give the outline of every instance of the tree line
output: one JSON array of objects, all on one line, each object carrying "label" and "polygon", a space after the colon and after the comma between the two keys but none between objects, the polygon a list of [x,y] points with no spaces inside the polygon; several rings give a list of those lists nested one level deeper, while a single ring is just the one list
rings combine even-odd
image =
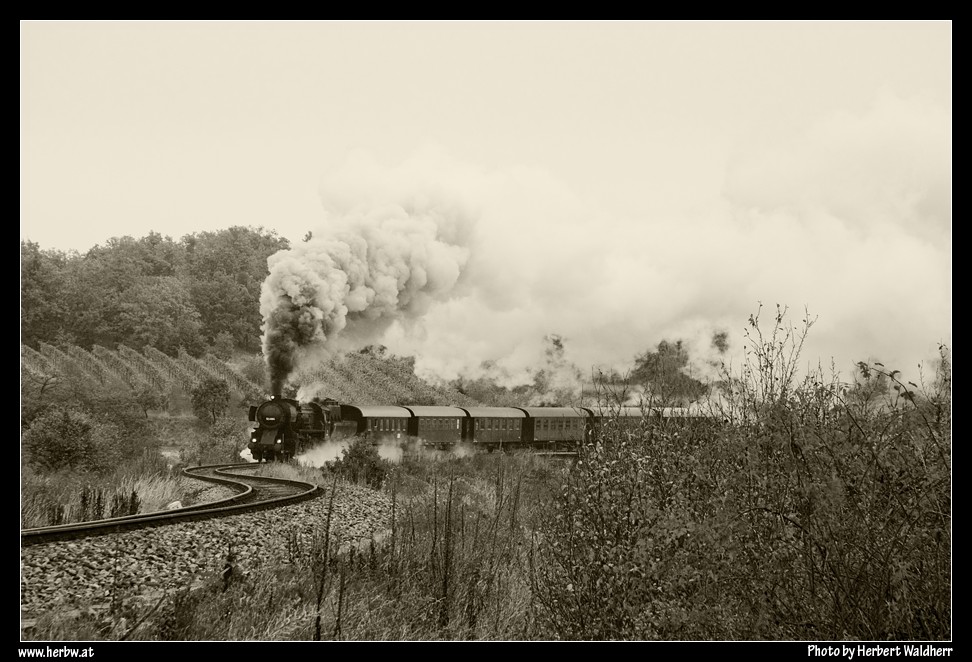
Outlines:
[{"label": "tree line", "polygon": [[228,350],[259,351],[261,338],[259,304],[261,286],[268,273],[267,257],[290,246],[289,241],[264,228],[235,226],[224,230],[188,234],[177,240],[153,231],[143,238],[114,237],[84,253],[46,249],[31,241],[21,240],[21,343],[36,349],[42,343],[79,346],[90,350],[93,346],[115,347],[120,344],[138,348],[149,346],[172,356],[181,348],[195,357],[208,350],[224,355]]},{"label": "tree line", "polygon": [[[174,357],[181,348],[195,358],[206,352],[225,357],[235,350],[252,353],[261,351],[260,287],[268,274],[267,257],[290,246],[289,241],[264,228],[235,226],[221,231],[191,233],[177,240],[153,231],[138,239],[128,236],[112,238],[84,253],[46,249],[34,242],[21,240],[21,343],[37,350],[44,343],[59,346],[77,346],[90,351],[93,347],[150,347]],[[626,377],[633,384],[663,386],[665,404],[683,404],[701,397],[705,390],[700,382],[684,373],[690,357],[681,340],[664,340],[635,357]],[[563,345],[551,347],[563,354]],[[537,378],[548,376],[541,370]]]}]

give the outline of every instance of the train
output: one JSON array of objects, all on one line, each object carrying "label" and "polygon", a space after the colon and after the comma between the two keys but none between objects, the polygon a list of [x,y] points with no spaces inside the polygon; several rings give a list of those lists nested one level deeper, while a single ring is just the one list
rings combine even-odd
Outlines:
[{"label": "train", "polygon": [[364,437],[378,444],[410,445],[417,442],[424,448],[443,450],[465,443],[473,449],[486,451],[526,449],[545,453],[571,453],[580,443],[589,442],[608,418],[623,427],[637,428],[646,415],[664,420],[676,419],[682,421],[708,417],[684,408],[613,407],[608,410],[586,407],[522,407],[383,405],[344,404],[331,399],[315,399],[303,403],[293,399],[275,396],[249,410],[249,420],[253,423],[248,448],[255,461],[288,460],[325,441]]}]

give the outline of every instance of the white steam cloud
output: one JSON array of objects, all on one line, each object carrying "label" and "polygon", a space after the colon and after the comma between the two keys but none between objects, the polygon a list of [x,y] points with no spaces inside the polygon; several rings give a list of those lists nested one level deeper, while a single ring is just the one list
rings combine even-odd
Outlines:
[{"label": "white steam cloud", "polygon": [[394,321],[407,325],[423,316],[434,302],[450,297],[471,254],[464,244],[472,218],[427,189],[418,194],[413,191],[390,200],[349,200],[347,206],[331,204],[327,225],[290,250],[282,251],[268,258],[269,274],[262,287],[263,349],[270,371],[273,392],[278,394],[298,363],[312,356],[319,357],[379,340]]},{"label": "white steam cloud", "polygon": [[359,154],[321,188],[328,221],[309,241],[272,257],[261,303],[268,360],[282,380],[298,362],[315,354],[380,341],[396,354],[413,355],[422,377],[479,377],[487,360],[513,382],[529,383],[553,333],[563,339],[563,361],[588,372],[593,366],[629,368],[635,356],[666,340],[682,339],[701,378],[711,359],[725,358],[711,342],[714,332],[727,332],[731,356],[741,352],[745,322],[761,301],[765,320],[779,303],[790,307],[791,321],[799,325],[805,306],[818,320],[803,351],[804,365],[834,364],[845,374],[859,360],[876,359],[907,374],[934,357],[937,342],[951,343],[951,120],[949,111],[918,101],[882,97],[867,114],[829,116],[783,143],[741,146],[728,168],[723,199],[679,214],[622,217],[589,207],[546,171],[522,167],[493,171],[477,170],[437,152],[425,152],[397,167],[382,167]]}]

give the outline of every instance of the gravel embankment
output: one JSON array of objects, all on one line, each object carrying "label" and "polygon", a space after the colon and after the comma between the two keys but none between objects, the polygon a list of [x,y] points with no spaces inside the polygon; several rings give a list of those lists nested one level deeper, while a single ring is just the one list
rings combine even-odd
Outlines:
[{"label": "gravel embankment", "polygon": [[[21,621],[29,621],[47,612],[104,606],[114,590],[125,597],[137,595],[146,600],[157,600],[163,593],[198,584],[221,573],[231,546],[237,572],[253,573],[265,562],[275,563],[288,558],[288,543],[295,539],[304,552],[312,549],[315,533],[322,534],[330,495],[327,488],[322,496],[299,504],[250,514],[71,541],[26,547],[21,550]],[[380,537],[390,525],[390,499],[386,495],[356,485],[339,485],[335,494],[331,529],[336,541],[358,543]]]}]

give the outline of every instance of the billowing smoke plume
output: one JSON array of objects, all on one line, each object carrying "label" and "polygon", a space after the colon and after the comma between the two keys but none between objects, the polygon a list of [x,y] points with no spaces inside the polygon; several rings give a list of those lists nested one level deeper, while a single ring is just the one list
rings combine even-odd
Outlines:
[{"label": "billowing smoke plume", "polygon": [[[424,379],[490,379],[505,387],[536,386],[538,371],[561,374],[547,363],[550,337],[566,338],[555,363],[592,374],[592,368],[632,370],[634,357],[655,349],[661,340],[682,341],[692,360],[685,373],[701,381],[716,378],[721,361],[738,369],[744,359],[746,320],[760,306],[786,305],[796,326],[806,315],[817,320],[803,349],[801,368],[833,364],[843,373],[870,355],[905,372],[935,355],[937,341],[951,342],[951,256],[950,113],[924,101],[887,98],[862,113],[826,116],[777,142],[741,145],[727,166],[722,194],[684,209],[662,206],[652,213],[609,207],[579,196],[552,172],[524,166],[481,169],[447,155],[425,153],[390,168],[358,155],[328,177],[321,191],[328,224],[314,230],[312,239],[272,258],[262,300],[266,352],[277,389],[306,355],[379,342],[398,356],[415,356],[415,372]],[[652,198],[652,182],[645,182],[644,198]],[[711,343],[715,333],[722,333],[722,348]]]},{"label": "billowing smoke plume", "polygon": [[422,316],[434,301],[447,299],[459,282],[470,253],[463,244],[465,229],[472,219],[427,197],[404,204],[383,203],[366,207],[358,206],[333,214],[325,227],[314,232],[305,242],[268,258],[269,274],[262,287],[263,349],[270,375],[272,392],[278,395],[300,360],[309,356],[320,357],[377,340],[393,322],[407,323]]}]

